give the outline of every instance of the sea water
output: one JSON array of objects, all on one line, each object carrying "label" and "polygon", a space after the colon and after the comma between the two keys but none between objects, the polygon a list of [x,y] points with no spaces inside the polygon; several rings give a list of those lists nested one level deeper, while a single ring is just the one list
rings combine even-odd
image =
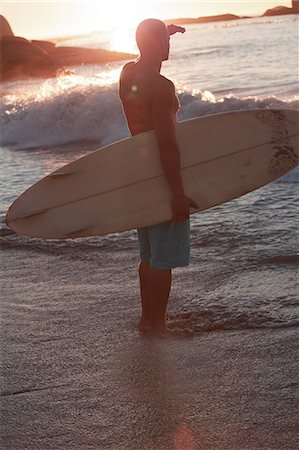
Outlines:
[{"label": "sea water", "polygon": [[[173,326],[187,327],[195,331],[298,325],[298,219],[298,191],[299,171],[295,169],[277,181],[243,197],[192,217],[191,264],[188,269],[178,270],[185,279],[185,292],[176,293],[182,298],[180,308],[169,315]],[[7,209],[17,196],[42,177],[65,164],[99,147],[129,136],[118,94],[118,78],[125,61],[99,65],[78,66],[71,68],[72,74],[55,78],[8,82],[1,83],[0,220],[4,218]],[[220,112],[258,108],[280,108],[299,109],[298,74],[298,18],[294,15],[190,25],[185,34],[172,35],[170,60],[162,64],[162,73],[174,81],[181,104],[179,120]],[[0,241],[3,249],[45,250],[58,255],[71,254],[88,258],[89,264],[98,264],[98,256],[106,253],[107,257],[121,251],[138,260],[138,247],[134,231],[102,237],[60,241],[32,239],[12,234],[2,223],[0,233]],[[71,45],[135,51],[132,29],[124,41],[130,48],[118,48],[112,33],[95,33],[77,38],[59,39],[58,45]],[[189,285],[192,296],[187,295]]]}]

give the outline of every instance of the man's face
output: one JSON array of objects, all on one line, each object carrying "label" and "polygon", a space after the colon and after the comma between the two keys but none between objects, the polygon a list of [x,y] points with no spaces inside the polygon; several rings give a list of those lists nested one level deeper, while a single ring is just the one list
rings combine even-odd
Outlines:
[{"label": "man's face", "polygon": [[161,33],[160,43],[161,51],[161,55],[162,61],[168,60],[169,56],[170,46],[170,37],[167,29],[165,26],[165,32]]},{"label": "man's face", "polygon": [[170,40],[169,33],[168,29],[163,22],[149,19],[150,20],[146,20],[139,25],[136,32],[136,40],[139,48],[141,52],[145,55],[153,55],[161,61],[168,60],[169,56],[170,44]]}]

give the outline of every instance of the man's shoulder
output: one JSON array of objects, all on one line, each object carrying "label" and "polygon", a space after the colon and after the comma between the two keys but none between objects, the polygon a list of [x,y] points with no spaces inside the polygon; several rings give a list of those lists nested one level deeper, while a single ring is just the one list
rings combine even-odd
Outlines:
[{"label": "man's shoulder", "polygon": [[147,80],[152,82],[153,83],[158,87],[167,88],[174,88],[172,81],[153,70],[151,71],[147,71],[140,69],[137,64],[133,61],[124,65],[121,72],[121,77],[126,77],[124,76],[135,74],[133,75],[138,75],[143,79],[147,79]]},{"label": "man's shoulder", "polygon": [[124,65],[121,71],[121,76],[124,76],[125,75],[134,68],[135,64],[133,61],[131,61]]},{"label": "man's shoulder", "polygon": [[162,94],[163,96],[169,94],[173,95],[175,90],[173,82],[160,74],[153,79],[153,87],[157,94]]},{"label": "man's shoulder", "polygon": [[174,85],[172,81],[164,76],[160,74],[159,75],[157,79],[157,83],[164,88],[173,89],[174,89]]}]

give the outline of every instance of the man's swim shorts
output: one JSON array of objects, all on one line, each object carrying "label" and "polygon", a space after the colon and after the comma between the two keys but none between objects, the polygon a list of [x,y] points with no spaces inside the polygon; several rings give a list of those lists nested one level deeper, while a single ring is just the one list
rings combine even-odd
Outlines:
[{"label": "man's swim shorts", "polygon": [[190,220],[188,219],[184,221],[173,221],[137,229],[140,248],[140,257],[142,261],[146,261],[153,269],[171,269],[177,267],[181,267],[188,266],[190,253]]}]

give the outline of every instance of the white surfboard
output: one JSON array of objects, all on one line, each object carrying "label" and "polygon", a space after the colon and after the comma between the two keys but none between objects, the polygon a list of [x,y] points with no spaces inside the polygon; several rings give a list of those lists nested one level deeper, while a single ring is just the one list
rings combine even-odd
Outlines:
[{"label": "white surfboard", "polygon": [[[34,237],[51,238],[71,238],[112,233],[164,222],[172,219],[170,189],[161,167],[156,139],[153,130],[118,142],[98,150],[67,165],[47,176],[24,192],[11,206],[6,217],[6,222],[10,228],[18,233]],[[216,114],[178,123],[175,128],[181,154],[182,175],[186,194],[196,201],[201,211],[223,203],[252,191],[276,179],[295,167],[298,163],[299,147],[299,112],[291,110],[250,110]]]}]

